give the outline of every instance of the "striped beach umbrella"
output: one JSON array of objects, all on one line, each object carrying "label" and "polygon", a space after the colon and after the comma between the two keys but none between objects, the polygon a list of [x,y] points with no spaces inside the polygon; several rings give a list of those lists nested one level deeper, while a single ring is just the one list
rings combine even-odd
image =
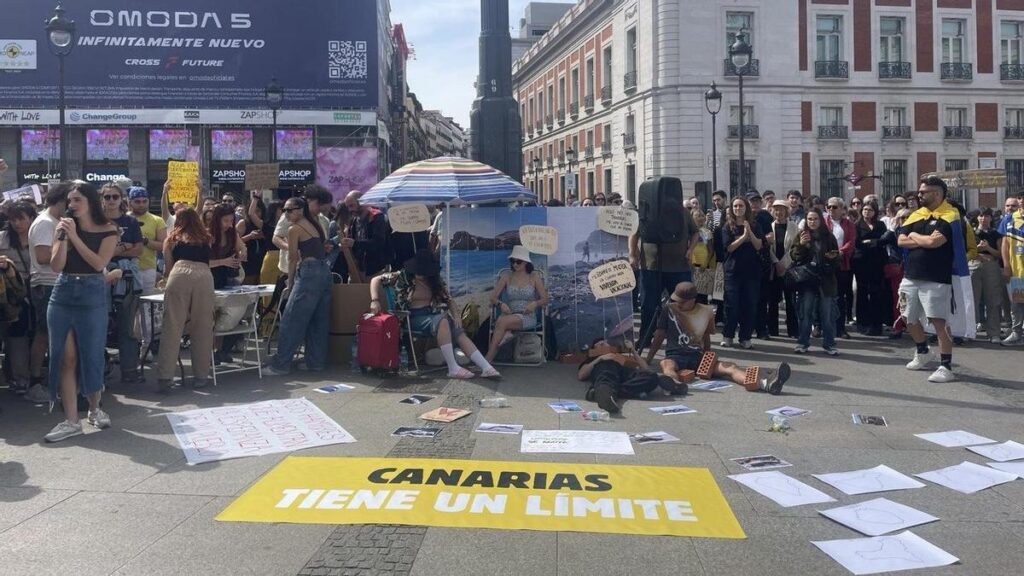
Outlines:
[{"label": "striped beach umbrella", "polygon": [[361,202],[370,205],[383,206],[402,203],[422,203],[426,204],[447,203],[454,205],[522,201],[536,201],[536,194],[500,171],[490,166],[468,159],[456,157],[439,157],[409,164],[397,170],[373,187],[361,198]]}]

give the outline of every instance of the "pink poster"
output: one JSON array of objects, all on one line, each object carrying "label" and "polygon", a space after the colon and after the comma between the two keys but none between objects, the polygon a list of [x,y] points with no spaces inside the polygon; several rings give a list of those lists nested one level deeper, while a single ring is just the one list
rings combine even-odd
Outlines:
[{"label": "pink poster", "polygon": [[365,192],[378,182],[378,154],[375,148],[334,147],[330,148],[318,148],[316,152],[317,172],[317,183],[331,191],[335,201],[341,201],[351,190],[357,190]]}]

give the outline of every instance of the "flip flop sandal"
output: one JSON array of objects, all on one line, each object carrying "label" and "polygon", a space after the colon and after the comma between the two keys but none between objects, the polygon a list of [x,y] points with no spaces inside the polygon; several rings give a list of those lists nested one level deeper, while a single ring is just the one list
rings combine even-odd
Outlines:
[{"label": "flip flop sandal", "polygon": [[481,377],[491,379],[501,379],[502,375],[495,369],[492,368],[481,373]]},{"label": "flip flop sandal", "polygon": [[472,372],[467,369],[460,367],[458,371],[454,373],[449,373],[447,377],[454,379],[467,380],[471,379],[476,375]]}]

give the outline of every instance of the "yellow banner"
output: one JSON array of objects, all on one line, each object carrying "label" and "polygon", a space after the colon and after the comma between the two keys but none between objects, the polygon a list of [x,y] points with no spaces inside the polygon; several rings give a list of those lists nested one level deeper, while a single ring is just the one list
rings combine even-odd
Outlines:
[{"label": "yellow banner", "polygon": [[195,208],[198,197],[199,166],[197,162],[168,161],[168,180],[169,186],[167,203],[172,206],[177,202],[186,202]]},{"label": "yellow banner", "polygon": [[217,516],[217,521],[330,524],[389,524],[681,536],[740,539],[746,536],[708,469],[695,468],[430,459],[289,457],[267,474]]}]

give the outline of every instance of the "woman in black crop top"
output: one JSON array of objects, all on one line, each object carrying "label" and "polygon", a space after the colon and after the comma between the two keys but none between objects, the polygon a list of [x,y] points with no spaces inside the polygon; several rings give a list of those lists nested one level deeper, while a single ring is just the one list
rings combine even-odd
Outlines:
[{"label": "woman in black crop top", "polygon": [[88,423],[99,428],[110,427],[110,417],[98,408],[104,384],[104,348],[106,340],[110,291],[102,272],[112,258],[118,239],[118,230],[104,215],[96,188],[84,182],[76,182],[68,193],[68,215],[57,224],[50,263],[53,270],[60,273],[50,299],[47,316],[49,343],[49,384],[52,406],[59,394],[66,419],[55,427],[44,438],[51,443],[83,433],[78,415],[77,394],[85,396],[89,401]]},{"label": "woman in black crop top", "polygon": [[305,361],[309,370],[320,371],[326,369],[330,294],[332,285],[330,266],[325,256],[326,231],[322,229],[316,216],[312,215],[306,202],[300,198],[291,198],[286,201],[284,211],[291,225],[288,232],[288,288],[291,292],[281,323],[277,352],[267,367],[271,374],[284,375],[290,373],[293,356],[301,343],[305,342]]},{"label": "woman in black crop top", "polygon": [[179,345],[186,323],[189,327],[193,377],[193,387],[200,388],[209,383],[214,322],[214,282],[210,267],[221,262],[216,260],[211,262],[210,234],[202,224],[200,216],[194,209],[188,207],[177,212],[174,225],[164,244],[165,269],[169,271],[164,293],[164,308],[162,338],[164,344],[159,348],[158,361],[158,391],[164,393],[172,390],[174,370],[180,349]]}]

